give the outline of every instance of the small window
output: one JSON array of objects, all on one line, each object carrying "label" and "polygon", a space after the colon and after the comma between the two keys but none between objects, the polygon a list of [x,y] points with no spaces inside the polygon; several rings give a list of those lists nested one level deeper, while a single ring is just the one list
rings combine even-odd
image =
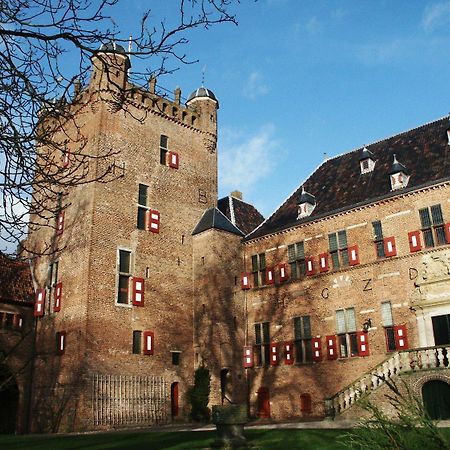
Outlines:
[{"label": "small window", "polygon": [[341,230],[337,232],[328,234],[329,242],[329,251],[333,265],[334,270],[340,267],[345,267],[349,265],[348,255],[347,240],[346,230]]},{"label": "small window", "polygon": [[141,354],[142,352],[142,331],[133,331],[133,337],[132,350],[133,354]]},{"label": "small window", "polygon": [[178,366],[179,364],[180,366],[180,353],[182,352],[176,351],[171,351],[172,365]]},{"label": "small window", "polygon": [[345,358],[351,356],[358,356],[359,353],[357,336],[356,331],[356,325],[355,308],[347,308],[347,309],[336,310],[336,324],[340,357]]},{"label": "small window", "polygon": [[424,208],[419,210],[419,214],[421,222],[421,228],[424,240],[425,247],[433,247],[436,245],[444,245],[446,241],[444,222],[441,206],[441,204],[431,206],[430,208]]},{"label": "small window", "polygon": [[119,250],[118,273],[118,284],[117,303],[122,304],[129,304],[129,287],[131,275],[131,252],[126,250]]},{"label": "small window", "polygon": [[265,253],[260,253],[262,254],[252,256],[252,260],[253,286],[256,287],[266,284],[266,266]]},{"label": "small window", "polygon": [[301,394],[300,399],[300,408],[301,412],[306,413],[311,413],[312,411],[312,406],[311,395],[307,393],[303,393],[305,394]]},{"label": "small window", "polygon": [[373,236],[376,252],[377,258],[385,258],[384,244],[382,226],[381,221],[374,221],[372,223],[374,236]]},{"label": "small window", "polygon": [[295,359],[298,363],[307,363],[312,361],[312,344],[311,337],[312,339],[311,329],[310,316],[300,316],[294,318],[294,337]]},{"label": "small window", "polygon": [[51,308],[53,306],[53,302],[56,290],[56,286],[58,282],[58,268],[59,264],[58,261],[53,261],[53,262],[49,264],[48,270],[47,281],[48,302],[48,308]]},{"label": "small window", "polygon": [[255,323],[255,340],[254,353],[256,357],[256,366],[268,366],[270,361],[270,322],[264,322],[262,323]]},{"label": "small window", "polygon": [[165,165],[166,165],[168,148],[168,137],[163,135],[162,135],[160,137],[160,164]]},{"label": "small window", "polygon": [[148,204],[148,186],[143,184],[139,184],[138,195],[138,200],[137,223],[137,228],[141,230],[145,230],[146,226],[146,216],[149,209]]},{"label": "small window", "polygon": [[288,245],[288,260],[290,267],[291,278],[296,279],[303,278],[306,274],[305,252],[304,249],[304,243],[305,242],[301,241],[294,244]]}]

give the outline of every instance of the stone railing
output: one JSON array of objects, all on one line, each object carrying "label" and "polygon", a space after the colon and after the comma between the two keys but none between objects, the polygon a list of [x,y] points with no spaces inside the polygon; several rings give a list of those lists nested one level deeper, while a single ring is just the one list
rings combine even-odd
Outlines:
[{"label": "stone railing", "polygon": [[450,367],[450,347],[440,346],[414,349],[397,352],[345,388],[326,401],[326,413],[328,417],[332,417],[348,409],[360,398],[362,394],[371,392],[378,388],[387,380],[398,374],[408,372],[413,372],[438,368],[446,368]]}]

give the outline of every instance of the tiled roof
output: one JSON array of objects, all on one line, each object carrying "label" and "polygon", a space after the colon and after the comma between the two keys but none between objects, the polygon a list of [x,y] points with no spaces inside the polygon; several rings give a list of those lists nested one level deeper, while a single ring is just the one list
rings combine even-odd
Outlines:
[{"label": "tiled roof", "polygon": [[12,259],[0,253],[0,301],[11,302],[17,302],[34,303],[34,292],[30,269],[27,262],[18,260]]},{"label": "tiled roof", "polygon": [[242,236],[244,234],[234,225],[231,222],[223,213],[216,208],[211,208],[206,210],[195,228],[192,233],[192,235],[195,235],[212,228],[218,229]]},{"label": "tiled roof", "polygon": [[218,200],[218,209],[240,230],[246,235],[252,231],[263,222],[264,218],[253,206],[233,196],[227,196]]},{"label": "tiled roof", "polygon": [[[397,195],[428,185],[449,179],[450,175],[449,147],[447,133],[449,118],[444,118],[367,146],[368,150],[373,153],[376,163],[373,171],[362,175],[359,162],[362,150],[361,148],[325,161],[303,184],[305,190],[315,196],[317,206],[309,217],[297,221],[298,212],[297,202],[301,192],[301,186],[257,229],[244,238],[248,240],[259,237],[328,215],[360,205],[369,203],[387,197]],[[394,159],[394,155],[404,165],[410,176],[407,188],[391,191],[389,175]]]}]

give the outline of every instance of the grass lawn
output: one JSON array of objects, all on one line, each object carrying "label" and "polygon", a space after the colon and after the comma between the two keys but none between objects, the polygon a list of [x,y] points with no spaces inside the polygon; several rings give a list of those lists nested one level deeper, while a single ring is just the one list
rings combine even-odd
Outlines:
[{"label": "grass lawn", "polygon": [[[95,450],[117,449],[124,450],[161,450],[165,449],[176,450],[195,450],[208,448],[215,439],[215,431],[201,431],[189,432],[123,432],[66,436],[41,436],[37,435],[29,436],[0,436],[0,449],[5,450],[21,449],[26,450],[76,450],[80,449]],[[346,430],[327,430],[273,429],[271,430],[246,430],[245,434],[250,444],[256,449],[284,450],[307,449],[318,450],[325,449],[336,450],[345,448],[337,442],[336,438],[345,434]]]},{"label": "grass lawn", "polygon": [[[211,431],[161,432],[142,432],[122,432],[82,435],[62,436],[52,435],[12,436],[0,435],[0,450],[7,450],[77,450],[81,449],[94,450],[105,450],[109,449],[126,450],[189,450],[208,449],[215,438],[215,432]],[[326,430],[320,429],[275,429],[261,430],[251,429],[244,432],[253,449],[270,450],[344,450],[345,446],[341,444],[340,438],[349,430],[331,429]],[[450,442],[450,428],[440,430]]]}]

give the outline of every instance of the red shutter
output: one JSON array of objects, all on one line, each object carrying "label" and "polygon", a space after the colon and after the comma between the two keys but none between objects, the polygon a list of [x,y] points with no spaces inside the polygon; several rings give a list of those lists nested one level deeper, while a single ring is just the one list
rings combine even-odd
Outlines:
[{"label": "red shutter", "polygon": [[54,312],[59,312],[61,308],[62,292],[62,282],[58,283],[57,283],[55,287],[54,298],[54,306],[53,308]]},{"label": "red shutter", "polygon": [[135,306],[144,306],[144,299],[145,283],[143,278],[138,278],[133,277],[132,282],[132,304]]},{"label": "red shutter", "polygon": [[312,357],[313,361],[321,361],[322,357],[321,340],[320,338],[313,338],[311,339],[312,347]]},{"label": "red shutter", "polygon": [[449,245],[450,243],[450,223],[448,223],[445,225],[445,229],[446,241]]},{"label": "red shutter", "polygon": [[359,256],[359,252],[357,244],[348,248],[348,253],[349,265],[351,266],[356,265],[360,263]]},{"label": "red shutter", "polygon": [[319,254],[319,262],[320,272],[325,272],[329,270],[328,255],[328,253],[321,253],[323,254]]},{"label": "red shutter", "polygon": [[365,356],[369,356],[369,352],[368,333],[366,332],[357,332],[358,351],[358,355],[362,357]]},{"label": "red shutter", "polygon": [[249,346],[245,346],[244,348],[243,357],[243,366],[244,368],[248,368],[253,367],[253,347]]},{"label": "red shutter", "polygon": [[63,155],[63,167],[68,167],[70,162],[70,151],[65,151]]},{"label": "red shutter", "polygon": [[408,342],[406,326],[404,325],[397,325],[399,326],[394,326],[394,333],[396,348],[397,350],[408,349]]},{"label": "red shutter", "polygon": [[420,251],[422,247],[421,246],[421,236],[420,238],[421,232],[419,231],[408,232],[408,238],[410,250],[410,252],[413,252]]},{"label": "red shutter", "polygon": [[287,268],[286,264],[282,263],[284,264],[279,264],[280,282],[282,282],[288,279]]},{"label": "red shutter", "polygon": [[384,248],[385,256],[388,257],[392,256],[396,256],[396,252],[395,237],[391,236],[393,237],[386,237],[384,240]]},{"label": "red shutter", "polygon": [[172,152],[168,152],[168,163],[169,167],[176,169],[180,168],[179,167],[179,157],[178,153]]},{"label": "red shutter", "polygon": [[271,343],[270,346],[270,365],[277,365],[278,363],[278,344],[276,343]]},{"label": "red shutter", "polygon": [[308,275],[309,276],[314,274],[314,261],[313,257],[307,257],[306,259],[305,257],[306,271],[306,275]]},{"label": "red shutter", "polygon": [[326,336],[327,350],[327,359],[332,360],[337,359],[338,355],[337,352],[337,340],[335,335],[329,335],[331,336]]},{"label": "red shutter", "polygon": [[153,355],[154,353],[154,333],[150,331],[145,331],[143,332],[144,342],[144,348],[143,353],[146,355]]},{"label": "red shutter", "polygon": [[146,214],[146,227],[147,231],[150,231],[154,233],[159,233],[160,229],[160,213],[156,210],[148,210]]},{"label": "red shutter", "polygon": [[57,235],[61,235],[63,233],[64,227],[64,211],[60,211],[60,212],[57,219]]},{"label": "red shutter", "polygon": [[66,346],[66,331],[56,332],[57,353],[61,355],[64,354]]},{"label": "red shutter", "polygon": [[294,362],[293,342],[285,342],[284,345],[284,354],[285,364],[288,365],[292,365]]},{"label": "red shutter", "polygon": [[274,272],[273,268],[266,268],[266,283],[267,285],[274,284]]},{"label": "red shutter", "polygon": [[250,289],[250,273],[245,272],[247,273],[241,273],[241,288],[244,290]]},{"label": "red shutter", "polygon": [[44,311],[45,301],[46,290],[44,289],[38,289],[35,296],[34,315],[36,317],[40,317],[44,315]]}]

